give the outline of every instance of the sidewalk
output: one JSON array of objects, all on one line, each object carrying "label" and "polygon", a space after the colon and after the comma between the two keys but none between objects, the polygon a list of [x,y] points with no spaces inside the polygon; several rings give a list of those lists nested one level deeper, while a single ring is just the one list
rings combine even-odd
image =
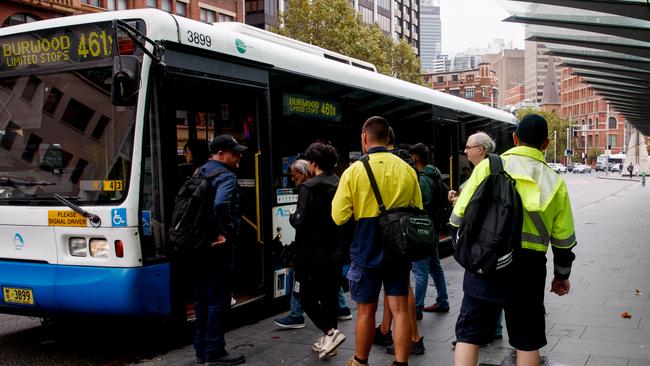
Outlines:
[{"label": "sidewalk", "polygon": [[[548,345],[542,349],[542,354],[552,361],[551,365],[591,366],[650,366],[650,189],[634,185],[606,200],[574,210],[578,246],[575,250],[577,257],[571,277],[572,289],[567,296],[561,297],[548,293],[546,297]],[[312,344],[320,335],[311,322],[307,321],[307,327],[299,330],[279,330],[269,318],[252,325],[233,330],[227,334],[227,347],[247,355],[247,365],[343,365],[354,353],[354,320],[340,322],[339,327],[348,338],[339,349],[338,355],[326,361],[319,361],[316,353],[311,351]],[[453,354],[451,343],[454,339],[454,328],[462,295],[462,268],[450,257],[442,260],[448,284],[451,312],[446,314],[424,313],[424,319],[418,322],[426,349],[425,355],[410,357],[409,365],[446,366],[453,365]],[[194,359],[192,345],[140,363],[147,366],[190,365]],[[480,363],[498,364],[511,353],[504,328],[504,339],[481,349]],[[374,346],[371,353],[370,366],[388,366],[393,359],[382,347]],[[435,296],[435,288],[430,280],[426,305],[431,304]],[[552,255],[549,251],[549,275],[547,279],[550,284],[552,274]],[[624,310],[632,315],[628,320],[619,316]],[[382,317],[378,311],[377,322]]]}]

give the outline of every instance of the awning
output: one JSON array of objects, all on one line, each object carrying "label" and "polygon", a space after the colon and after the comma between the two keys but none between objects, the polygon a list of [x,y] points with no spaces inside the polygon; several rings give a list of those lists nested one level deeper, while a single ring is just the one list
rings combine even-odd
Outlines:
[{"label": "awning", "polygon": [[495,0],[512,15],[504,21],[526,24],[527,40],[543,43],[549,50],[548,54],[563,59],[563,66],[569,67],[606,100],[633,125],[646,135],[650,135],[650,1],[643,0]]}]

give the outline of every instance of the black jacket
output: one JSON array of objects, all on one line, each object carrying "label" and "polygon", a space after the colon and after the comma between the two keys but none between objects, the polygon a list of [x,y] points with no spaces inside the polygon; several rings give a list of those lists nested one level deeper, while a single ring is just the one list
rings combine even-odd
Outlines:
[{"label": "black jacket", "polygon": [[298,203],[295,213],[290,216],[290,223],[296,230],[295,243],[296,247],[295,258],[295,264],[299,269],[306,269],[311,264],[333,262],[339,263],[343,260],[342,245],[342,229],[335,224],[331,216],[331,203],[338,186],[339,178],[333,173],[324,173],[310,179],[301,185],[298,196]]}]

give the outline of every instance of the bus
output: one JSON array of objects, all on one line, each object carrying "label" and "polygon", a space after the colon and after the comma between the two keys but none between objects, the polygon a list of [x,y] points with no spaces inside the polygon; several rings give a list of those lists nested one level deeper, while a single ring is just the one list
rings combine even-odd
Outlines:
[{"label": "bus", "polygon": [[455,188],[459,185],[459,171],[469,163],[462,153],[467,135],[484,130],[494,137],[502,151],[510,146],[516,118],[511,114],[377,73],[374,65],[236,22],[208,24],[152,9],[98,13],[50,19],[0,29],[0,265],[0,312],[41,317],[84,315],[164,317],[188,313],[188,286],[175,253],[166,239],[177,190],[186,178],[181,148],[190,138],[208,142],[218,134],[231,134],[248,147],[238,170],[242,223],[239,243],[234,251],[233,307],[287,305],[292,273],[279,255],[295,234],[287,219],[298,198],[289,178],[288,167],[312,141],[328,141],[340,151],[339,174],[360,155],[360,126],[369,116],[380,115],[391,121],[399,143],[424,143],[435,148],[434,160]]},{"label": "bus", "polygon": [[626,154],[620,153],[618,154],[612,154],[610,155],[602,154],[597,157],[596,168],[597,171],[600,170],[604,171],[606,166],[609,171],[617,172],[621,172],[622,170],[621,168],[626,158]]}]

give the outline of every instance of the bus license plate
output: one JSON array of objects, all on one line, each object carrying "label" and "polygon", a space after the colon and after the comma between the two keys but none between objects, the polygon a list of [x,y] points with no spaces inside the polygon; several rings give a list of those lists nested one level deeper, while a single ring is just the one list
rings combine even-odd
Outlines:
[{"label": "bus license plate", "polygon": [[16,288],[4,287],[3,290],[5,304],[6,303],[22,304],[33,305],[34,301],[33,293],[32,289],[20,288]]}]

